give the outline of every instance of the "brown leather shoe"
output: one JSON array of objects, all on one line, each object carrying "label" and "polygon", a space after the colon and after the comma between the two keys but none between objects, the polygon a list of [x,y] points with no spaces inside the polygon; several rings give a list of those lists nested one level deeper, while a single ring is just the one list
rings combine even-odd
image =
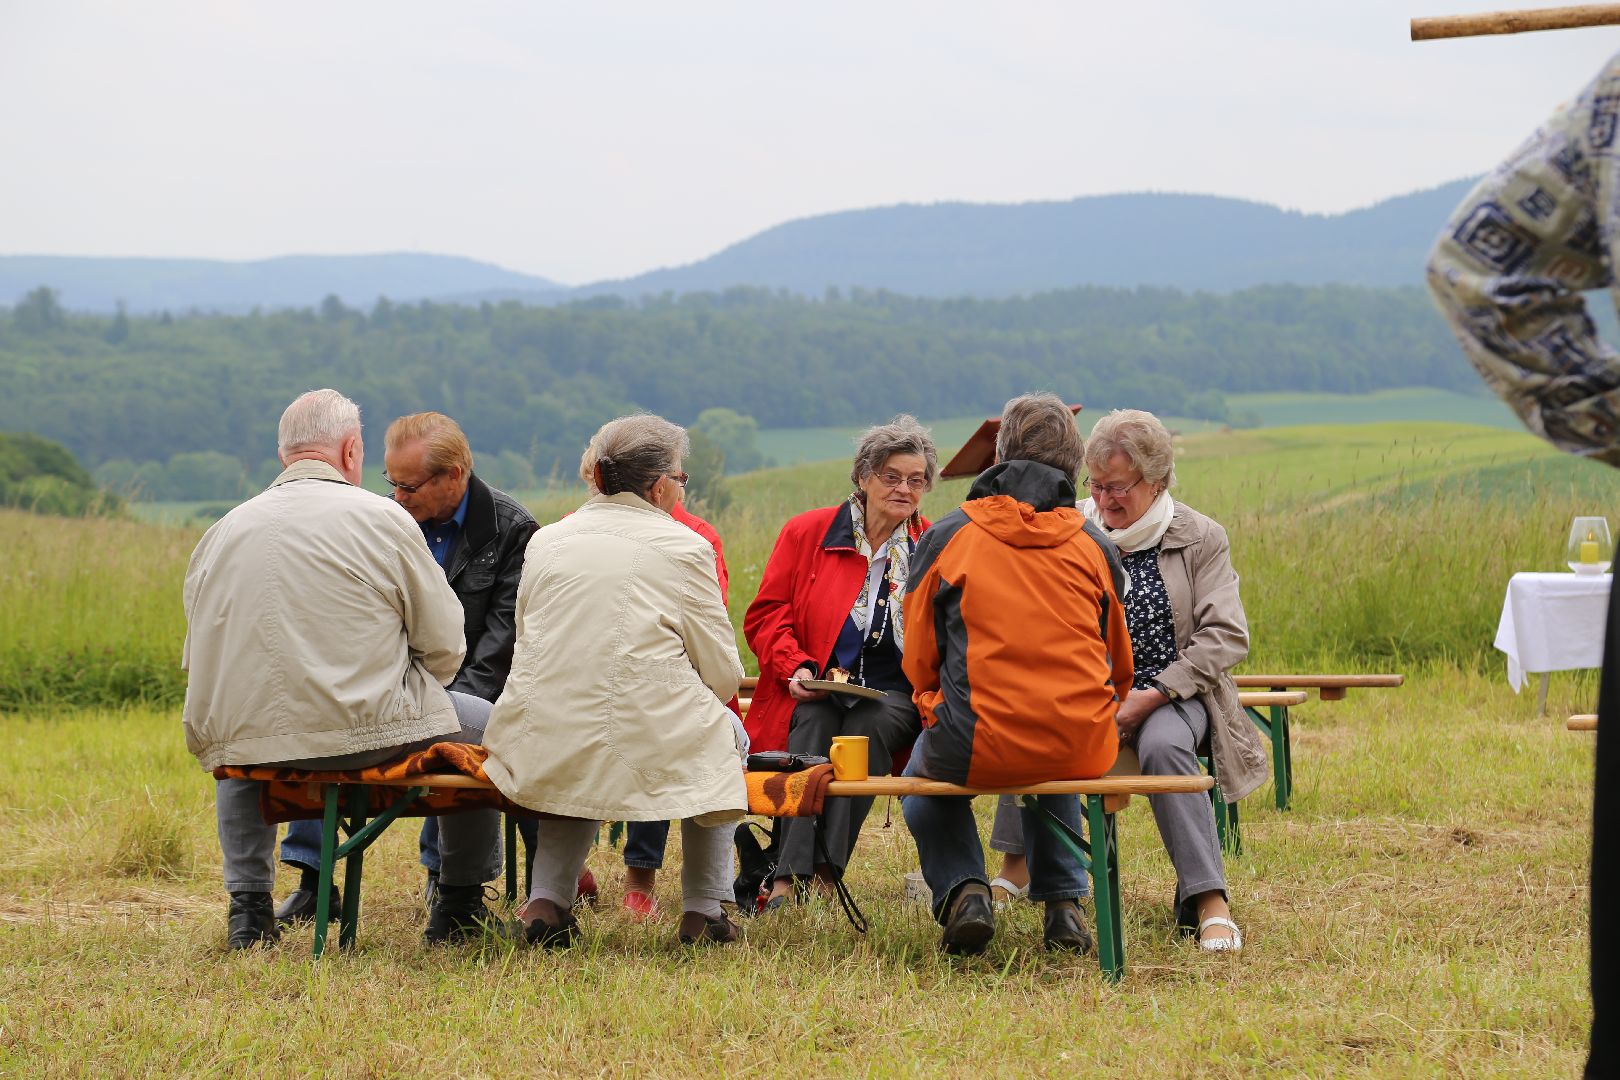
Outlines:
[{"label": "brown leather shoe", "polygon": [[959,886],[949,903],[940,946],[945,953],[955,955],[977,955],[983,952],[994,934],[994,920],[989,887],[981,882],[969,881]]},{"label": "brown leather shoe", "polygon": [[681,917],[678,933],[678,940],[683,945],[706,944],[727,944],[736,942],[739,937],[739,928],[724,915],[714,919],[696,911],[685,911]]},{"label": "brown leather shoe", "polygon": [[1047,950],[1086,953],[1092,948],[1093,940],[1077,902],[1073,900],[1059,900],[1046,902],[1043,938]]}]

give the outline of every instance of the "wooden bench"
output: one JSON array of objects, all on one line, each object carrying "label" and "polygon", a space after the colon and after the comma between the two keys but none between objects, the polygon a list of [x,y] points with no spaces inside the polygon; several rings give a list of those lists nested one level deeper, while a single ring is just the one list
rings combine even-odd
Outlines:
[{"label": "wooden bench", "polygon": [[1573,714],[1566,720],[1566,729],[1572,731],[1597,731],[1598,719],[1597,714]]},{"label": "wooden bench", "polygon": [[[1304,704],[1308,696],[1304,691],[1274,690],[1262,692],[1240,692],[1239,700],[1251,717],[1269,733],[1275,725],[1281,732],[1286,749],[1288,707]],[[1226,803],[1216,785],[1210,791],[1220,845],[1224,851],[1237,855],[1242,854],[1241,823],[1238,803]],[[738,695],[742,715],[746,716],[753,692],[757,687],[757,677],[745,677]],[[1398,685],[1402,677],[1398,676],[1314,676],[1305,678],[1343,679],[1352,678],[1396,679],[1395,684],[1379,683],[1366,685]],[[1281,722],[1269,721],[1259,712],[1261,708],[1270,709],[1274,718],[1280,715]],[[1200,764],[1213,775],[1213,766],[1208,758],[1200,757]],[[1335,696],[1343,698],[1343,689],[1338,689]],[[1291,779],[1291,764],[1287,774]],[[1321,692],[1333,694],[1332,689]]]},{"label": "wooden bench", "polygon": [[[1117,982],[1124,970],[1124,948],[1121,928],[1117,847],[1114,815],[1132,795],[1210,791],[1213,777],[1159,777],[1136,775],[1111,775],[1091,780],[1054,782],[1007,789],[972,789],[920,778],[877,777],[862,781],[832,781],[829,796],[930,795],[1021,795],[1034,813],[1090,872],[1094,885],[1099,962],[1106,977]],[[364,851],[421,796],[434,789],[494,790],[490,783],[462,774],[419,774],[366,783],[353,783],[351,774],[333,773],[328,780],[315,772],[302,782],[317,790],[324,807],[313,951],[318,959],[326,950],[331,916],[329,899],[339,860],[344,861],[344,897],[340,918],[339,948],[352,948],[357,938]],[[1034,797],[1041,794],[1070,794],[1083,796],[1089,840],[1072,832],[1061,821],[1039,809]],[[517,851],[515,817],[506,816],[506,894],[509,902],[517,900]],[[395,788],[400,792],[385,809],[367,821],[370,788]]]},{"label": "wooden bench", "polygon": [[1271,694],[1316,689],[1320,701],[1343,700],[1350,689],[1400,687],[1404,682],[1404,675],[1398,674],[1327,675],[1290,675],[1244,674],[1233,677],[1240,690],[1240,701],[1253,722],[1271,740],[1276,807],[1280,810],[1290,810],[1293,784],[1289,719],[1289,706],[1303,703],[1303,693],[1298,701],[1263,700],[1263,693],[1242,693],[1245,688],[1266,688]]}]

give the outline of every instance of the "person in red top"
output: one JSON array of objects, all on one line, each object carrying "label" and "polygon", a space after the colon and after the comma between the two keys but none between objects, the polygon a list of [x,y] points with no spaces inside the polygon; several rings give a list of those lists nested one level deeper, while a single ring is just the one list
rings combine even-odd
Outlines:
[{"label": "person in red top", "polygon": [[[919,542],[904,605],[911,632],[904,663],[924,725],[905,774],[979,787],[1001,787],[1102,776],[1119,753],[1115,715],[1134,678],[1131,644],[1119,598],[1126,578],[1115,546],[1075,508],[1075,483],[1085,448],[1068,406],[1052,394],[1030,394],[1007,402],[997,437],[997,463],[978,476],[965,503],[928,531]],[[990,892],[970,797],[909,796],[902,805],[943,932],[940,947],[952,954],[981,953],[995,931]],[[1086,951],[1092,943],[1076,901],[1087,889],[1079,864],[1057,858],[1056,844],[1041,827],[1030,827],[1031,899],[1046,902],[1044,937],[1047,948]],[[1042,806],[1077,827],[1079,807],[1074,796],[1041,796]]]},{"label": "person in red top", "polygon": [[[654,892],[657,871],[662,867],[669,830],[669,821],[633,821],[626,824],[623,858],[626,869],[622,906],[637,921],[655,918],[659,909]],[[721,538],[709,522],[687,510],[684,505],[685,489],[682,485],[680,499],[670,511],[671,517],[700,535],[713,547],[722,602],[727,601],[729,578]],[[741,716],[738,699],[734,696],[727,706]]]},{"label": "person in red top", "polygon": [[[895,755],[908,750],[920,727],[902,664],[907,628],[901,603],[917,539],[928,525],[917,510],[921,498],[938,476],[937,452],[925,428],[907,414],[869,429],[859,441],[851,473],[855,491],[841,504],[800,514],[785,524],[766,565],[759,592],[745,615],[744,634],[761,667],[758,683],[745,723],[753,749],[825,755],[836,735],[860,735],[870,738],[869,768],[872,775],[888,775]],[[820,821],[826,848],[819,859],[812,820],[787,818],[767,911],[782,907],[794,885],[812,877],[824,892],[840,879],[873,799],[830,799]],[[885,697],[873,699],[812,689],[802,683],[825,676],[832,669],[842,669],[853,682],[884,692]]]}]

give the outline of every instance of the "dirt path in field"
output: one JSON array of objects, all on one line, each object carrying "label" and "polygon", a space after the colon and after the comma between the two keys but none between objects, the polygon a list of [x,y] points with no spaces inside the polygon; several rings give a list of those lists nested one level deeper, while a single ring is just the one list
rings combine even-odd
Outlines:
[{"label": "dirt path in field", "polygon": [[162,893],[143,889],[132,889],[115,899],[65,900],[30,900],[12,896],[0,897],[0,924],[95,923],[122,919],[149,920],[184,918],[207,912],[218,912],[220,905],[217,900]]}]

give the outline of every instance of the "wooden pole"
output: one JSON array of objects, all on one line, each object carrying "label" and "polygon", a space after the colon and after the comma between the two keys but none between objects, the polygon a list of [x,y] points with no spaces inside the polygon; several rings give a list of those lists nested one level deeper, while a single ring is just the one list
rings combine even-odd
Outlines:
[{"label": "wooden pole", "polygon": [[1415,18],[1410,21],[1411,41],[1519,33],[1523,32],[1620,25],[1620,4],[1591,4],[1576,6],[1422,18]]}]

